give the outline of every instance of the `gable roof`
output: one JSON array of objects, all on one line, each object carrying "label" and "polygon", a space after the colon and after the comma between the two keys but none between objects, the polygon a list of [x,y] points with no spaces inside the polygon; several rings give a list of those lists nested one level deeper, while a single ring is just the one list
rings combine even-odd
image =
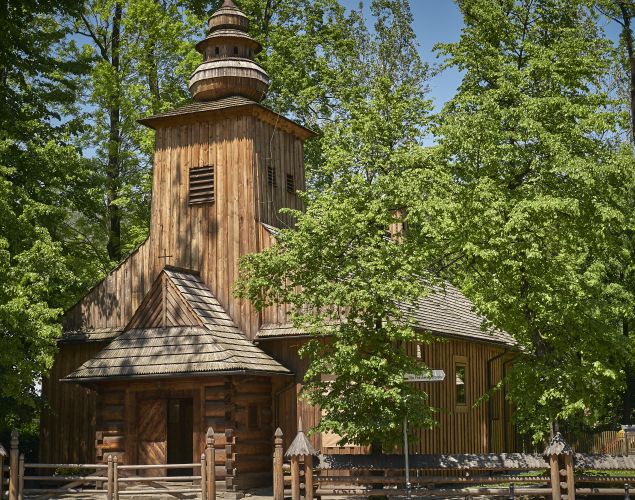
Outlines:
[{"label": "gable roof", "polygon": [[414,322],[414,327],[439,335],[489,343],[494,343],[512,347],[518,346],[516,341],[509,333],[494,327],[482,330],[485,318],[474,311],[474,304],[462,294],[460,290],[448,282],[443,285],[432,285],[428,295],[419,299],[413,304],[400,304],[402,309]]},{"label": "gable roof", "polygon": [[128,323],[124,330],[143,328],[173,327],[180,326],[200,326],[204,324],[188,304],[177,287],[173,282],[172,271],[164,270],[154,282],[138,308]]},{"label": "gable roof", "polygon": [[221,113],[249,113],[259,118],[291,133],[303,140],[316,135],[315,132],[276,112],[259,103],[242,96],[233,96],[210,101],[204,101],[196,102],[138,120],[142,124],[154,129],[173,124],[176,118],[188,121],[195,121]]},{"label": "gable roof", "polygon": [[[419,299],[413,304],[400,303],[400,307],[405,314],[413,320],[415,328],[430,332],[435,335],[465,340],[497,344],[514,348],[517,344],[512,336],[500,329],[492,328],[485,330],[481,328],[484,318],[473,311],[473,305],[456,287],[446,282],[444,286],[433,285],[428,295]],[[287,337],[307,336],[308,332],[291,324],[264,324],[257,333],[257,339],[269,339]]]},{"label": "gable roof", "polygon": [[[102,350],[62,380],[80,382],[119,378],[199,375],[207,373],[225,373],[290,374],[291,372],[252,343],[236,326],[230,317],[198,275],[188,272],[166,268],[157,279],[151,290],[159,283],[173,287],[187,312],[195,316],[201,324],[153,327],[148,328],[138,323],[138,327],[128,329],[113,340]],[[146,315],[151,320],[153,315]]]}]

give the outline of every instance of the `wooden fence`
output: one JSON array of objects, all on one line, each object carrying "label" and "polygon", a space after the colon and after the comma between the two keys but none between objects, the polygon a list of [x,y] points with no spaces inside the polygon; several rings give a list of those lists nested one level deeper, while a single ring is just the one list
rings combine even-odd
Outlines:
[{"label": "wooden fence", "polygon": [[[0,444],[0,499],[4,498],[5,489],[8,489],[8,500],[23,500],[25,495],[57,495],[80,494],[102,495],[108,500],[117,500],[121,497],[130,495],[154,497],[158,495],[170,495],[181,498],[186,494],[197,494],[203,500],[216,500],[216,482],[214,438],[213,430],[209,428],[206,435],[206,446],[199,462],[183,464],[139,465],[119,464],[117,456],[109,456],[106,464],[53,464],[25,463],[23,454],[19,453],[18,432],[13,430],[9,455],[9,467],[3,464],[8,455]],[[192,469],[192,475],[170,476],[167,471],[177,469]],[[30,485],[46,485],[43,487],[33,487],[25,488],[25,484]],[[51,473],[50,471],[63,472],[62,474]]]},{"label": "wooden fence", "polygon": [[[410,477],[407,484],[403,455],[329,455],[305,454],[297,444],[303,441],[300,431],[287,452],[283,456],[282,433],[279,428],[276,432],[273,466],[274,500],[282,500],[289,495],[294,500],[312,500],[317,497],[376,496],[397,496],[439,498],[470,497],[476,496],[513,499],[526,496],[573,500],[576,495],[610,497],[630,499],[630,486],[635,483],[635,478],[626,471],[635,471],[635,456],[623,456],[575,454],[559,433],[551,442],[543,455],[522,453],[469,455],[410,455]],[[285,463],[285,455],[289,462]]]}]

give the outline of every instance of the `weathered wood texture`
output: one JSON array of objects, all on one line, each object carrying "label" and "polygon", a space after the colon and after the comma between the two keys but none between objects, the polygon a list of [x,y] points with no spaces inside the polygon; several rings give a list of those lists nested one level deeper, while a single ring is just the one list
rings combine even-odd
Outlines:
[{"label": "weathered wood texture", "polygon": [[[473,407],[474,403],[488,391],[487,368],[490,359],[490,386],[495,385],[500,379],[505,362],[503,357],[494,358],[504,351],[493,345],[473,343],[456,340],[448,340],[420,346],[409,345],[410,355],[416,356],[420,353],[422,361],[431,368],[444,370],[447,378],[442,382],[416,384],[429,394],[431,406],[442,409],[435,415],[440,424],[435,429],[418,431],[418,439],[410,445],[410,453],[481,453],[510,451],[513,447],[513,430],[509,417],[509,412],[502,391],[492,392],[491,403],[485,402]],[[296,378],[290,387],[288,381],[280,380],[275,395],[275,415],[274,426],[284,429],[286,450],[297,431],[297,422],[300,417],[306,429],[318,424],[321,417],[320,409],[311,406],[304,400],[298,398],[302,380],[307,367],[306,360],[296,354],[304,342],[301,338],[261,341],[260,346],[292,370]],[[455,365],[457,357],[467,360],[466,365],[467,402],[466,406],[456,406],[455,401]],[[365,449],[326,447],[322,446],[322,440],[326,441],[326,436],[312,435],[311,444],[324,453],[363,453]]]},{"label": "weathered wood texture", "polygon": [[[216,376],[216,377],[161,381],[114,382],[102,385],[99,396],[96,441],[98,461],[105,463],[109,455],[117,456],[121,463],[143,464],[148,463],[160,464],[166,461],[165,418],[164,409],[169,398],[191,398],[193,402],[193,462],[198,461],[205,449],[206,433],[209,426],[214,429],[215,469],[216,480],[225,480],[227,459],[231,459],[239,479],[236,484],[241,489],[271,483],[272,425],[272,385],[269,377],[244,376]],[[227,456],[227,437],[225,432],[232,429],[235,440],[231,456]]]},{"label": "weathered wood texture", "polygon": [[[302,203],[296,194],[287,191],[286,178],[291,175],[298,190],[304,188],[303,146],[300,138],[252,115],[226,116],[217,113],[214,120],[192,122],[175,117],[171,126],[157,129],[154,165],[150,237],[65,316],[65,327],[70,330],[124,327],[128,324],[165,264],[197,271],[237,324],[252,339],[260,325],[259,316],[247,301],[233,297],[232,288],[237,276],[240,255],[261,250],[268,239],[258,221],[277,227],[285,227],[293,223],[291,217],[277,213],[284,207],[302,209]],[[188,168],[206,165],[215,166],[215,202],[208,204],[188,205]],[[272,168],[274,183],[269,181]]]},{"label": "weathered wood texture", "polygon": [[105,347],[105,342],[89,342],[80,344],[65,344],[61,345],[48,378],[43,378],[43,391],[50,406],[42,411],[40,431],[40,460],[45,463],[92,463],[95,459],[95,410],[96,400],[95,393],[87,388],[72,384],[63,384],[58,381]]}]

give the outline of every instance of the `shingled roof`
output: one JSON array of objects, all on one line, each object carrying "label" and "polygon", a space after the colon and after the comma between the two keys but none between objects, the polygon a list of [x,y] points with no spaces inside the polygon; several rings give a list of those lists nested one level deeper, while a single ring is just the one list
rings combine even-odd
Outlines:
[{"label": "shingled roof", "polygon": [[122,333],[98,353],[63,380],[76,382],[118,378],[194,375],[208,373],[235,373],[290,374],[290,371],[253,344],[236,326],[230,317],[198,275],[166,268],[162,274],[174,285],[187,305],[199,321],[198,325],[172,325],[156,328],[133,328]]},{"label": "shingled roof", "polygon": [[278,126],[289,130],[303,138],[307,138],[315,135],[314,131],[274,111],[263,105],[248,98],[240,96],[231,96],[229,97],[208,101],[195,102],[138,120],[139,123],[155,129],[160,126],[170,123],[172,118],[179,117],[185,119],[197,119],[206,114],[222,112],[228,113],[235,112],[250,112],[265,119],[271,120]]},{"label": "shingled roof", "polygon": [[[473,311],[473,305],[458,289],[448,282],[443,286],[432,286],[429,294],[412,304],[399,304],[404,313],[412,319],[416,328],[441,336],[498,344],[510,347],[516,346],[516,341],[508,333],[496,328],[482,329],[484,318]],[[264,324],[257,334],[257,338],[264,339],[304,336],[309,335],[306,331],[289,324]]]}]

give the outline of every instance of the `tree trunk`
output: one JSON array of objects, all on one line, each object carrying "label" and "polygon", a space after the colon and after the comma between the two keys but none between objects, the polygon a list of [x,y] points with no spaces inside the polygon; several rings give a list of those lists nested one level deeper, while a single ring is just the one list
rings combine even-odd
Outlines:
[{"label": "tree trunk", "polygon": [[[632,365],[628,363],[625,369],[626,381],[626,385],[623,403],[623,410],[622,423],[628,425],[632,423],[633,406],[634,400],[633,402],[635,387],[635,372]],[[629,323],[628,319],[623,319],[623,334],[625,338],[625,343],[628,342],[629,330]]]},{"label": "tree trunk", "polygon": [[[630,89],[629,95],[630,99],[630,113],[631,141],[633,146],[635,146],[635,61],[633,31],[631,27],[632,13],[632,5],[623,0],[618,0],[618,5],[622,16],[623,26],[623,37],[627,51]],[[625,366],[626,384],[623,405],[623,424],[631,424],[633,411],[635,384],[635,369],[630,363]],[[622,322],[623,324],[623,334],[627,343],[629,335],[629,325],[628,318],[624,318]]]},{"label": "tree trunk", "polygon": [[635,144],[635,64],[634,47],[633,34],[631,26],[632,13],[631,8],[624,0],[619,0],[618,3],[622,17],[623,23],[623,36],[627,51],[629,66],[630,97],[631,139],[632,143]]},{"label": "tree trunk", "polygon": [[109,233],[107,248],[109,257],[117,262],[121,260],[121,210],[117,203],[120,194],[121,182],[121,136],[119,82],[119,55],[121,30],[122,8],[121,1],[116,1],[113,17],[111,44],[111,64],[117,79],[115,97],[111,103],[108,111],[110,124],[109,131],[107,174],[107,210]]}]

